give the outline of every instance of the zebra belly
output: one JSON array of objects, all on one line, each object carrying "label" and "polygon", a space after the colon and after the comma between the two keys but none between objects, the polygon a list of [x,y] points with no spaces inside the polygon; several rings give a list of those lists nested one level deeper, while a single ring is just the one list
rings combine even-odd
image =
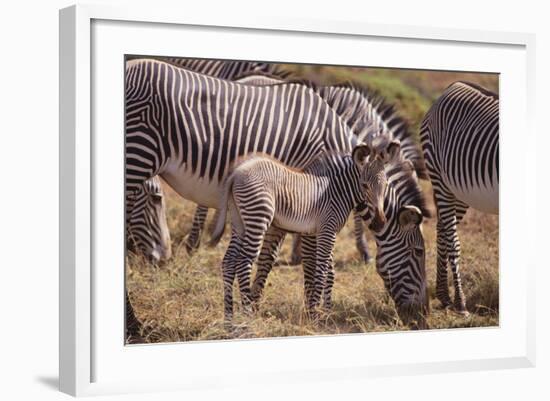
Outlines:
[{"label": "zebra belly", "polygon": [[317,222],[313,219],[298,219],[287,216],[280,215],[276,215],[273,221],[273,225],[283,230],[294,233],[307,234],[315,234],[317,230]]},{"label": "zebra belly", "polygon": [[221,186],[217,180],[210,181],[208,178],[199,177],[198,174],[194,174],[183,166],[180,168],[167,168],[162,174],[162,178],[181,196],[185,199],[210,208],[218,208],[220,199]]},{"label": "zebra belly", "polygon": [[469,206],[479,211],[491,214],[499,214],[499,188],[498,184],[496,186],[490,187],[463,188],[453,187],[451,186],[452,191],[457,199],[465,203]]}]

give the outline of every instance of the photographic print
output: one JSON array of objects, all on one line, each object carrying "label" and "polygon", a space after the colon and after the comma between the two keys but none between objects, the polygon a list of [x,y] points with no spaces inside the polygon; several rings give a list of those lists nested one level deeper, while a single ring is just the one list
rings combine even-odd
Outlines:
[{"label": "photographic print", "polygon": [[134,344],[443,329],[499,326],[499,74],[369,67],[272,63],[260,61],[200,59],[127,55],[124,62],[125,80],[126,344]]}]

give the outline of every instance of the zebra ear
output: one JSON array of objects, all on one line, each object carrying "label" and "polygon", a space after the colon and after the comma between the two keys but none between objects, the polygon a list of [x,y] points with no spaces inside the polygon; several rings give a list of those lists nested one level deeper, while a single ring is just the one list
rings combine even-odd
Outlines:
[{"label": "zebra ear", "polygon": [[352,155],[352,157],[355,163],[359,168],[363,168],[366,164],[367,162],[367,158],[371,152],[371,150],[368,145],[362,144],[361,145],[357,145],[353,150]]},{"label": "zebra ear", "polygon": [[387,159],[386,161],[390,161],[395,159],[399,154],[401,149],[400,146],[400,141],[397,139],[393,139],[388,145],[386,149]]},{"label": "zebra ear", "polygon": [[398,217],[400,226],[406,227],[412,225],[420,225],[423,219],[422,213],[418,207],[410,205],[406,205],[401,208]]}]

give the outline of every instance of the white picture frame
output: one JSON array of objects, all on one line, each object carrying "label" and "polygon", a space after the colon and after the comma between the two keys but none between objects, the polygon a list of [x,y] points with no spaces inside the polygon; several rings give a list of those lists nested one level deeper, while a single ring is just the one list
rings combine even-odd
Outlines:
[{"label": "white picture frame", "polygon": [[[533,122],[534,98],[534,35],[517,33],[473,31],[390,25],[375,25],[364,22],[309,20],[260,16],[255,19],[216,14],[198,15],[151,7],[114,8],[106,6],[79,5],[60,10],[60,390],[75,396],[149,391],[197,389],[236,385],[236,375],[243,374],[259,383],[352,378],[356,380],[378,376],[535,366],[534,256],[529,250],[534,245],[512,233],[513,226],[534,231],[536,209],[526,203],[534,194],[533,177],[525,172],[535,169],[535,147],[516,148],[506,139],[522,128],[523,140],[534,141]],[[345,52],[346,46],[381,48],[401,46],[401,61],[388,50],[379,50],[367,65],[364,54],[348,53],[340,64],[412,68],[464,69],[464,63],[486,67],[477,71],[501,72],[502,123],[501,172],[501,241],[501,316],[499,328],[407,333],[173,344],[127,347],[122,342],[123,312],[123,261],[121,254],[123,191],[121,182],[122,98],[123,53],[266,60],[271,61],[303,61],[325,63],[338,54],[334,42]],[[222,32],[229,37],[238,38],[250,46],[224,46],[209,54],[208,46],[216,47],[216,33]],[[441,53],[439,58],[420,60],[412,56],[413,49],[429,46]],[[103,194],[114,185],[121,185],[114,199],[120,199],[120,206],[106,208]],[[175,47],[174,32],[183,37],[199,39],[203,46],[188,41],[188,49]],[[93,135],[107,123],[119,128],[120,136]],[[140,362],[155,369],[138,378],[131,368]],[[335,55],[311,52],[308,45],[319,46],[321,40]],[[107,221],[119,222],[120,227],[98,236]],[[254,49],[254,34],[273,45]],[[452,65],[452,56],[462,52],[467,60]],[[391,343],[396,355],[382,352]],[[510,242],[516,243],[516,250],[509,250],[504,246]],[[293,356],[291,361],[280,354],[282,350]],[[511,188],[510,182],[521,182],[523,186]],[[117,93],[105,98],[106,88]],[[319,348],[327,353],[318,359]],[[470,344],[467,352],[459,344]],[[508,264],[522,267],[513,271]],[[97,297],[98,287],[104,295]]]}]

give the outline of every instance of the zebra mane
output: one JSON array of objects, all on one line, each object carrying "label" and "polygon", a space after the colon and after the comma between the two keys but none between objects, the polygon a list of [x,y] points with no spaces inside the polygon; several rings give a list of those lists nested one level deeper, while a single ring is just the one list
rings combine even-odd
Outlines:
[{"label": "zebra mane", "polygon": [[[292,72],[280,68],[277,64],[260,61],[239,60],[203,59],[207,61],[220,61],[228,63],[255,63],[259,64],[254,67],[255,68],[238,75],[230,80],[234,81],[253,75],[260,75],[275,79],[280,79],[284,80],[288,78],[292,75]],[[197,71],[186,66],[180,63],[179,60],[193,60],[196,58],[174,57],[150,56],[142,58],[148,58],[167,63],[173,66],[195,72],[205,74],[200,71]]]},{"label": "zebra mane", "polygon": [[[413,136],[408,121],[396,110],[394,105],[387,102],[385,98],[376,90],[370,88],[366,85],[353,81],[348,81],[334,85],[330,87],[348,89],[356,92],[366,100],[380,121],[376,121],[380,126],[382,132],[389,131],[392,137],[400,141],[403,154],[412,162],[414,166],[419,178],[427,180],[429,177],[427,171],[419,145]],[[351,108],[345,111],[344,119],[347,121],[353,121],[365,123],[364,119],[373,116],[363,114],[361,108]],[[359,141],[366,141],[368,136],[372,130],[362,130],[357,134]]]},{"label": "zebra mane", "polygon": [[499,95],[485,88],[478,84],[467,81],[457,81],[447,87],[446,90],[450,88],[452,86],[456,84],[460,84],[468,86],[486,96],[493,98],[493,99],[498,101],[499,99]]},{"label": "zebra mane", "polygon": [[425,195],[420,186],[413,163],[409,160],[399,158],[386,166],[385,170],[388,181],[388,186],[394,188],[399,198],[403,202],[402,206],[407,205],[412,205],[418,207],[424,217],[432,217],[434,214],[428,203]]},{"label": "zebra mane", "polygon": [[[261,71],[250,70],[242,73],[234,78],[234,81],[238,81],[246,78],[255,76],[259,76],[275,80],[286,80],[288,79],[293,80],[294,73],[290,71],[287,71],[279,67],[275,67],[268,72],[260,70]],[[286,82],[280,82],[285,84]]]},{"label": "zebra mane", "polygon": [[[373,89],[364,84],[349,80],[345,82],[330,86],[337,88],[341,88],[353,90],[366,99],[367,101],[392,133],[394,138],[398,139],[402,142],[412,138],[408,123],[395,109],[394,105],[387,102],[385,98],[381,95],[379,91]],[[354,110],[355,114],[349,116],[348,119],[357,119],[361,117],[360,112],[362,110]]]}]

